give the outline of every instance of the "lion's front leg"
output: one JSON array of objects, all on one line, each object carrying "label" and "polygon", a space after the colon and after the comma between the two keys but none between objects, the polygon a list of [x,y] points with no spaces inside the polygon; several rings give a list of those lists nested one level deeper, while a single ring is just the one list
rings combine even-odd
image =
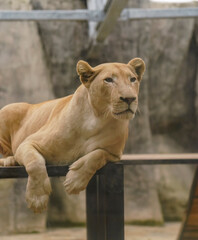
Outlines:
[{"label": "lion's front leg", "polygon": [[98,149],[91,152],[84,156],[79,159],[70,166],[68,174],[66,175],[66,179],[64,183],[66,190],[69,194],[77,194],[81,191],[85,189],[87,187],[88,183],[92,177],[96,172],[98,170],[104,166],[107,162],[108,161],[119,161],[119,158],[112,155],[106,151],[101,149]]},{"label": "lion's front leg", "polygon": [[28,174],[28,181],[26,189],[26,200],[29,208],[30,208],[35,212],[41,212],[47,208],[48,198],[49,200],[49,195],[51,192],[51,184],[47,173],[45,164],[45,160],[43,157],[31,144],[27,143],[24,143],[19,146],[15,155],[15,158],[19,164],[24,165]]}]

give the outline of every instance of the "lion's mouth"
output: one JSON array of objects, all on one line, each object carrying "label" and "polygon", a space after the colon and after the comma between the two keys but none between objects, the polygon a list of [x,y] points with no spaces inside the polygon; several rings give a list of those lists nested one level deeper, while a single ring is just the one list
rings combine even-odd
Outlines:
[{"label": "lion's mouth", "polygon": [[129,113],[134,114],[134,113],[131,109],[127,109],[127,110],[121,112],[115,113],[113,114],[117,115],[121,115],[127,113]]}]

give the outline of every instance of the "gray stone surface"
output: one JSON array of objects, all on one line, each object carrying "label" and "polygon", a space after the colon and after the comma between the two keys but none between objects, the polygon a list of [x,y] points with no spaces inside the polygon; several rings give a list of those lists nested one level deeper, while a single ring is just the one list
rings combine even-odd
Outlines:
[{"label": "gray stone surface", "polygon": [[125,219],[126,223],[138,224],[155,225],[163,225],[163,217],[157,191],[156,190],[155,178],[154,173],[155,167],[151,166],[135,166],[129,169],[126,166],[127,172],[125,171],[126,176],[125,177]]},{"label": "gray stone surface", "polygon": [[[14,102],[21,102],[25,101],[31,103],[38,102],[54,98],[54,96],[50,82],[50,75],[46,64],[41,42],[38,33],[37,27],[35,23],[19,22],[0,22],[0,50],[1,54],[0,61],[0,108],[7,104]],[[41,231],[45,230],[46,222],[46,214],[34,214],[28,209],[25,200],[25,192],[26,180],[0,180],[0,233],[7,232],[26,232]],[[31,6],[27,0],[19,1],[4,1],[0,0],[0,9],[31,9]]]},{"label": "gray stone surface", "polygon": [[0,222],[0,233],[4,233],[11,232],[13,229],[13,224],[14,219],[13,216],[13,212],[9,210],[11,210],[13,206],[12,198],[13,194],[13,187],[15,180],[0,180],[0,217],[1,215]]},{"label": "gray stone surface", "polygon": [[156,176],[158,192],[164,218],[168,221],[174,221],[183,220],[186,209],[187,203],[189,196],[189,190],[191,185],[193,174],[193,169],[185,167],[180,165],[174,166],[168,166],[164,165],[166,166],[158,166],[156,170]]},{"label": "gray stone surface", "polygon": [[[74,92],[76,88],[80,83],[77,76],[76,71],[76,65],[77,61],[83,58],[83,51],[87,48],[88,44],[88,35],[87,22],[63,21],[55,21],[51,22],[40,22],[38,26],[41,39],[42,39],[43,45],[48,63],[50,69],[51,79],[53,85],[53,89],[56,97],[61,97],[70,94]],[[55,1],[51,0],[31,0],[34,9],[50,9],[48,10],[57,9],[82,9],[86,7],[84,1],[78,0],[73,1],[71,0],[66,1],[62,0]]]},{"label": "gray stone surface", "polygon": [[25,199],[25,193],[26,189],[27,179],[21,179],[19,180],[15,180],[13,188],[13,191],[11,196],[12,202],[9,206],[9,211],[13,213],[12,214],[13,218],[11,219],[12,223],[12,228],[11,232],[14,233],[24,233],[41,232],[45,231],[46,223],[46,212],[44,212],[40,214],[36,214],[31,211],[33,210],[28,209],[27,206]]},{"label": "gray stone surface", "polygon": [[[0,107],[1,107],[9,103],[26,101],[32,103],[38,102],[54,98],[54,96],[50,82],[50,77],[48,69],[45,62],[45,59],[42,48],[42,44],[39,37],[36,24],[31,22],[1,22],[0,35],[0,50],[1,54],[0,61]],[[6,9],[30,9],[29,1],[19,1],[18,4],[14,1],[0,1],[0,7]]]},{"label": "gray stone surface", "polygon": [[[181,19],[173,20],[153,20],[150,29],[150,56],[148,72],[149,76],[148,87],[149,103],[149,116],[152,135],[153,149],[154,153],[163,153],[196,152],[198,143],[198,133],[195,118],[196,110],[195,103],[196,99],[194,93],[197,70],[197,54],[196,50],[197,46],[195,42],[195,19]],[[188,198],[189,190],[192,181],[193,173],[193,169],[188,166],[156,166],[158,192],[162,208],[164,219],[169,220],[182,219]],[[173,7],[174,5],[159,5],[155,3],[153,7]]]},{"label": "gray stone surface", "polygon": [[76,225],[80,225],[85,223],[86,216],[85,212],[85,191],[82,191],[80,194],[76,195],[71,195],[67,194],[63,185],[64,177],[60,177],[62,178],[55,178],[51,181],[52,183],[52,189],[53,191],[51,195],[49,208],[48,209],[48,226],[64,226],[69,224]]}]

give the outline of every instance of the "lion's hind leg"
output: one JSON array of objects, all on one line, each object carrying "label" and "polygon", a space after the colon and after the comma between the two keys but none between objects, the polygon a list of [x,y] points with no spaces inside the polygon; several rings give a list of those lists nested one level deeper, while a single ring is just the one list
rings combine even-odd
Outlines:
[{"label": "lion's hind leg", "polygon": [[0,134],[0,155],[1,153],[4,157],[13,156],[13,151],[12,153],[11,145],[10,141],[6,140],[5,141],[5,137],[2,137]]},{"label": "lion's hind leg", "polygon": [[10,156],[6,158],[1,158],[0,161],[0,166],[4,166],[5,167],[10,166],[14,166],[18,165],[13,156]]},{"label": "lion's hind leg", "polygon": [[10,145],[7,141],[1,139],[0,142],[0,154],[4,155],[3,156],[3,158],[0,158],[0,166],[13,166],[17,165],[17,163],[14,158]]}]

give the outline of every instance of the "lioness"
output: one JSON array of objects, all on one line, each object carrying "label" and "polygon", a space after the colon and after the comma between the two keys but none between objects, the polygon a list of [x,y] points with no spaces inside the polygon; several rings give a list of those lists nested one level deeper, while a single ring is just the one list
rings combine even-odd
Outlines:
[{"label": "lioness", "polygon": [[140,82],[145,69],[145,65],[142,59],[136,58],[131,60],[128,64],[114,63],[107,63],[92,67],[86,61],[79,61],[77,64],[77,72],[82,83],[73,95],[58,99],[38,104],[17,103],[8,105],[0,110],[0,151],[5,158],[0,159],[0,166],[24,165],[28,174],[28,180],[26,192],[26,199],[28,206],[36,212],[40,212],[46,209],[49,195],[51,191],[51,184],[46,169],[46,161],[51,164],[72,163],[69,169],[64,185],[68,193],[72,194],[76,194],[85,189],[89,181],[96,171],[102,167],[109,161],[119,161],[124,148],[128,133],[128,128],[129,120],[135,116],[138,104],[138,95]]}]

